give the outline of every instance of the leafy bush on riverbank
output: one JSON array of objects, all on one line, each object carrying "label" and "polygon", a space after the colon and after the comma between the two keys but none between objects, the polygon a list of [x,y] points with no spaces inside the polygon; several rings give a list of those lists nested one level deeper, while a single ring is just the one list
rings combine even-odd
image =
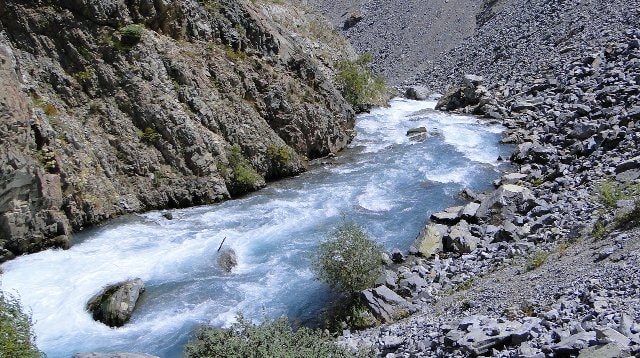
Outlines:
[{"label": "leafy bush on riverbank", "polygon": [[328,338],[323,336],[321,331],[305,328],[301,328],[294,332],[285,317],[275,320],[269,320],[257,326],[239,315],[238,322],[228,329],[218,329],[210,327],[201,328],[197,333],[195,338],[185,347],[185,358],[198,358],[221,357],[236,358],[253,357],[257,358],[268,357],[282,357],[286,358],[301,357],[353,357],[354,355]]},{"label": "leafy bush on riverbank", "polygon": [[367,66],[372,60],[372,55],[366,54],[353,61],[343,61],[337,64],[338,72],[336,78],[338,83],[341,87],[344,98],[358,111],[363,110],[373,105],[384,105],[387,89],[386,85],[382,77],[373,75]]},{"label": "leafy bush on riverbank", "polygon": [[381,260],[382,250],[379,246],[368,238],[362,227],[352,223],[342,223],[335,231],[332,238],[320,244],[319,248],[312,260],[313,267],[317,278],[327,283],[334,288],[354,296],[363,290],[372,287],[382,271],[383,265]]},{"label": "leafy bush on riverbank", "polygon": [[13,297],[0,291],[0,357],[13,357],[28,358],[43,357],[43,355],[34,344],[35,338],[31,328],[31,320],[29,316],[23,312],[19,301]]}]

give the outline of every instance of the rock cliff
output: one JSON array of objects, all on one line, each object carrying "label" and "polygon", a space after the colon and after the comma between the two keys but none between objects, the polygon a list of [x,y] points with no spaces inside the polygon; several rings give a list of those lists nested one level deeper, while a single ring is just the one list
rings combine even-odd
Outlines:
[{"label": "rock cliff", "polygon": [[266,181],[301,173],[307,160],[341,150],[353,137],[354,113],[333,84],[332,67],[334,62],[354,55],[347,44],[321,19],[302,9],[278,2],[214,0],[88,0],[34,1],[0,0],[0,262],[19,254],[70,245],[70,233],[121,214],[161,208],[175,208],[212,203],[260,188]]}]

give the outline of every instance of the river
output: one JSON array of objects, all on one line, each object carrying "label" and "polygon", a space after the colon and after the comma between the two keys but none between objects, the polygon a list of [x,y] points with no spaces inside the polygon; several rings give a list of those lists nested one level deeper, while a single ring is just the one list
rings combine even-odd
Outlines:
[{"label": "river", "polygon": [[[17,295],[32,314],[38,346],[51,358],[68,357],[77,352],[142,352],[165,357],[179,357],[194,328],[202,323],[228,327],[239,310],[253,320],[286,315],[297,321],[311,321],[324,309],[332,296],[326,286],[315,280],[309,268],[309,255],[343,219],[362,224],[369,236],[389,250],[396,248],[406,250],[430,214],[458,202],[457,195],[465,186],[479,191],[490,188],[490,183],[500,175],[498,156],[507,156],[510,149],[499,144],[503,127],[480,124],[476,118],[450,115],[433,111],[435,102],[395,99],[389,108],[382,108],[360,116],[356,124],[358,134],[351,145],[336,158],[313,165],[309,171],[299,176],[269,184],[267,188],[242,198],[214,205],[173,211],[174,220],[166,220],[159,211],[125,217],[75,235],[75,245],[69,250],[50,250],[17,258],[2,265],[2,289]],[[112,329],[94,321],[84,308],[87,300],[104,285],[135,277],[143,278],[147,287],[130,322],[122,328]],[[223,273],[216,264],[216,249],[225,236],[225,246],[237,251],[239,265],[230,273]],[[405,136],[407,129],[425,126],[431,134],[424,142],[412,142]]]}]

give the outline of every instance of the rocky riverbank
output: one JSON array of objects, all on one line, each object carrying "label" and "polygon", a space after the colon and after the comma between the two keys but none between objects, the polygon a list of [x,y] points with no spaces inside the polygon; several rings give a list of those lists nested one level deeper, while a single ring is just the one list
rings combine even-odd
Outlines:
[{"label": "rocky riverbank", "polygon": [[80,1],[27,2],[6,0],[0,1],[0,185],[0,262],[18,255],[55,247],[69,248],[71,233],[122,214],[165,208],[175,208],[213,203],[262,187],[266,181],[301,173],[307,160],[335,153],[353,138],[354,112],[333,83],[334,63],[355,55],[346,42],[330,28],[326,20],[299,7],[276,2],[187,0],[170,2]]},{"label": "rocky riverbank", "polygon": [[[423,63],[425,70],[406,83],[419,83],[433,90],[446,90],[438,109],[475,114],[492,121],[501,121],[508,129],[504,140],[517,146],[511,159],[516,171],[504,176],[493,193],[464,193],[471,204],[434,214],[411,250],[415,255],[392,267],[380,281],[406,300],[396,305],[420,312],[406,321],[363,332],[345,332],[342,338],[347,344],[373,346],[379,356],[552,356],[611,357],[640,355],[640,288],[637,271],[640,248],[639,214],[640,140],[637,124],[640,119],[640,30],[635,2],[513,1],[483,1],[476,17],[477,28],[474,35],[452,50]],[[370,304],[393,312],[395,302],[378,299]],[[467,73],[475,74],[454,86]]]}]

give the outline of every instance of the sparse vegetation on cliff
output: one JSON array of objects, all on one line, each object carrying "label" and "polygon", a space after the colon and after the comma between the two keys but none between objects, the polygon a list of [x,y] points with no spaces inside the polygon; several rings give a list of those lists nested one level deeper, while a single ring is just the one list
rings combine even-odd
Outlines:
[{"label": "sparse vegetation on cliff", "polygon": [[262,179],[260,176],[251,164],[243,155],[239,146],[235,145],[230,148],[227,154],[229,165],[232,169],[235,182],[234,183],[238,192],[246,192],[254,189]]},{"label": "sparse vegetation on cliff", "polygon": [[363,109],[375,104],[383,104],[386,93],[386,86],[383,78],[375,75],[369,70],[368,65],[372,59],[372,55],[366,54],[352,61],[341,61],[337,66],[339,71],[336,77],[337,81],[341,87],[344,98],[356,109]]},{"label": "sparse vegetation on cliff", "polygon": [[144,32],[144,26],[140,24],[131,24],[123,27],[119,29],[121,36],[121,41],[124,45],[131,46],[135,45],[140,41],[142,36]]},{"label": "sparse vegetation on cliff", "polygon": [[281,146],[269,145],[267,148],[267,155],[270,159],[276,163],[281,166],[286,166],[290,164],[294,157],[294,154],[291,149],[285,146]]}]

